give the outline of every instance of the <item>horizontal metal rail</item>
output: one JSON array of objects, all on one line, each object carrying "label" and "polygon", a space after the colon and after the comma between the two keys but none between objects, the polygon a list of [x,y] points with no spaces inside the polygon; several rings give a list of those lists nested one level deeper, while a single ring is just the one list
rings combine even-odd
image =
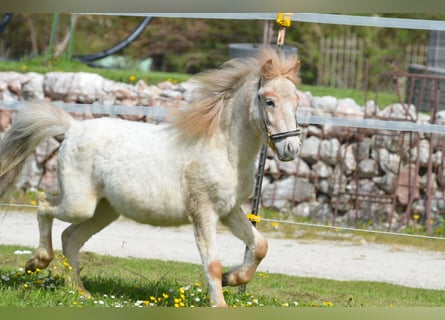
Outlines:
[{"label": "horizontal metal rail", "polygon": [[[370,119],[358,119],[335,117],[311,115],[297,112],[297,119],[300,124],[330,125],[335,126],[361,128],[381,130],[398,131],[405,131],[420,132],[438,134],[445,134],[445,125],[422,123],[417,123],[406,121],[394,121]],[[128,115],[145,116],[156,120],[163,119],[168,121],[168,108],[156,106],[149,107],[145,106],[140,106],[132,107],[121,105],[78,104],[65,103],[61,102],[54,102],[53,104],[69,112],[98,114],[121,115]],[[0,109],[13,110],[19,110],[31,105],[31,102],[15,101],[0,101]]]},{"label": "horizontal metal rail", "polygon": [[[332,14],[310,13],[292,13],[291,20],[297,22],[302,22],[328,24],[347,25],[372,27],[389,28],[413,29],[422,30],[432,30],[445,31],[445,21],[418,19],[393,18],[374,16],[364,16],[350,15]],[[104,15],[135,16],[146,16],[170,18],[189,18],[212,19],[247,20],[275,20],[278,13],[189,13],[184,13],[93,13],[91,14]]]}]

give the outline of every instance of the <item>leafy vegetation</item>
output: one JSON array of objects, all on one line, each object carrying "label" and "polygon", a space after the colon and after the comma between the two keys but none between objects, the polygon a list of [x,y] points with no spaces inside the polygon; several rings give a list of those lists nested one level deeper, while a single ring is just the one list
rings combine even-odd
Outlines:
[{"label": "leafy vegetation", "polygon": [[[263,43],[264,22],[259,20],[182,19],[175,18],[154,18],[137,40],[119,54],[139,60],[152,58],[154,70],[184,73],[193,73],[219,65],[229,57],[228,44],[233,43]],[[16,59],[45,55],[49,52],[61,51],[63,56],[69,54],[78,55],[96,53],[107,49],[128,36],[141,20],[141,17],[128,17],[97,15],[76,15],[76,21],[70,48],[65,40],[71,15],[61,14],[55,24],[53,14],[44,13],[36,14],[19,13],[14,15],[0,40],[0,56]],[[405,50],[408,45],[416,43],[428,44],[429,32],[424,30],[412,30],[310,23],[294,22],[287,32],[286,45],[297,47],[302,63],[302,77],[305,83],[312,84],[316,81],[320,56],[319,43],[321,38],[354,35],[365,40],[363,58],[369,62],[375,72],[386,71],[391,63],[396,62],[405,65]],[[444,20],[444,13],[413,13],[409,14],[380,14],[377,16],[421,19]],[[54,48],[49,48],[51,28],[55,26]],[[275,24],[271,28],[276,31]]]}]

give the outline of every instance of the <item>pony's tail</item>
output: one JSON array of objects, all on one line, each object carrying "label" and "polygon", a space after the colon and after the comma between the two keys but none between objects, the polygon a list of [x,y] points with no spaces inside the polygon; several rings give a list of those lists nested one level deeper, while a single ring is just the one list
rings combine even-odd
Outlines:
[{"label": "pony's tail", "polygon": [[13,186],[16,179],[19,175],[26,160],[36,148],[39,143],[45,139],[59,135],[64,134],[69,128],[75,120],[66,112],[61,109],[51,105],[45,104],[36,104],[19,112],[16,120],[5,134],[3,138],[0,142],[0,198]]}]

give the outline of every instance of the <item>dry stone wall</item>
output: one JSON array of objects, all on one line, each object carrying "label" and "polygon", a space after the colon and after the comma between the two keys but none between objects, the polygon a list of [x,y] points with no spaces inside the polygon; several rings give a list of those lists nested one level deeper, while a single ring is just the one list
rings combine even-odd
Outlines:
[{"label": "dry stone wall", "polygon": [[[403,226],[412,215],[417,215],[424,220],[427,195],[426,186],[431,181],[430,204],[433,219],[438,219],[445,211],[444,191],[445,187],[445,175],[443,163],[444,144],[442,135],[430,139],[430,135],[413,133],[314,125],[304,125],[303,130],[303,142],[299,159],[291,162],[280,162],[272,153],[268,155],[265,178],[263,182],[262,205],[301,217],[309,217],[319,222],[343,224],[359,223],[374,224],[386,229],[389,223],[396,228]],[[168,108],[175,108],[187,105],[193,92],[194,83],[190,81],[178,84],[163,82],[156,85],[147,85],[142,79],[133,85],[115,82],[91,73],[50,72],[46,74],[30,73],[4,72],[0,74],[0,101],[62,101],[68,103],[137,106],[158,106]],[[314,97],[308,92],[300,92],[301,99],[299,112],[304,114],[356,118],[372,117],[380,119],[414,121],[425,123],[431,122],[429,116],[417,113],[415,106],[393,104],[381,109],[370,100],[363,107],[351,99],[338,99],[332,96]],[[50,139],[39,146],[32,157],[28,160],[16,187],[31,190],[57,191],[56,177],[58,140]],[[8,128],[14,119],[14,111],[0,109],[0,136]],[[126,119],[137,121],[153,121],[143,116],[121,116]],[[441,123],[445,122],[445,113],[439,112],[434,122]],[[82,118],[92,118],[91,114],[77,115]],[[427,174],[429,162],[433,169],[432,174]]]}]

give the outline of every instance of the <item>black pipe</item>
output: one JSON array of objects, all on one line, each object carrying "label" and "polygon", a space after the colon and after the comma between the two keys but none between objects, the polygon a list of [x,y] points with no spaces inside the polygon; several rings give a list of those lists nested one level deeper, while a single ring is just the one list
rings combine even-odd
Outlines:
[{"label": "black pipe", "polygon": [[145,17],[141,23],[137,26],[129,36],[114,46],[106,50],[94,54],[80,55],[75,55],[71,58],[79,60],[86,63],[101,59],[111,55],[122,50],[132,43],[143,31],[146,27],[151,21],[153,17]]},{"label": "black pipe", "polygon": [[12,17],[13,14],[11,13],[5,13],[0,23],[0,33],[1,35],[10,21]]}]

